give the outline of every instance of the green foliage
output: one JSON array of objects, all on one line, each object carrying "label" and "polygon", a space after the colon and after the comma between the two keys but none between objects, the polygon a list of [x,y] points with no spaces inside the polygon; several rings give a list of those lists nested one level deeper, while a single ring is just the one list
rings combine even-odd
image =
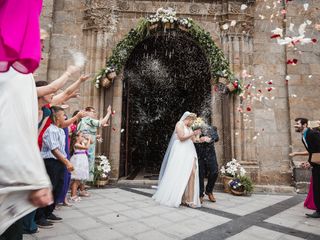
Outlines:
[{"label": "green foliage", "polygon": [[246,192],[247,193],[252,193],[253,191],[253,183],[250,177],[249,177],[245,175],[246,176],[240,176],[239,178],[241,183],[244,187],[244,189]]},{"label": "green foliage", "polygon": [[[242,85],[240,81],[233,74],[230,69],[228,60],[226,59],[222,50],[218,48],[212,39],[209,32],[207,32],[198,25],[191,19],[188,18],[187,21],[191,23],[191,27],[187,30],[192,38],[200,45],[207,57],[208,61],[210,65],[210,71],[212,79],[218,84],[219,77],[223,77],[228,79],[232,83],[237,82],[237,89],[232,93],[240,94],[242,91]],[[150,23],[147,18],[143,18],[139,20],[139,21],[135,29],[130,30],[130,31],[116,46],[113,50],[111,56],[107,62],[107,67],[114,67],[117,74],[121,71],[126,62],[136,45],[144,39],[150,33],[149,30]],[[104,68],[97,75],[95,79],[96,85],[99,84],[98,77],[105,75]],[[176,20],[176,24],[180,24],[182,19],[183,18]]]}]

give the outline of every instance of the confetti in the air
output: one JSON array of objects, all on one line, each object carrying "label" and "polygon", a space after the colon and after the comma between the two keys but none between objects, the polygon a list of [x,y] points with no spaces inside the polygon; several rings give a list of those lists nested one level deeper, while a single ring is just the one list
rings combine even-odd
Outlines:
[{"label": "confetti in the air", "polygon": [[247,5],[246,4],[242,4],[240,8],[242,11],[246,9],[247,9]]},{"label": "confetti in the air", "polygon": [[297,59],[291,59],[293,60],[289,59],[287,62],[287,64],[292,65],[296,65],[298,61]]},{"label": "confetti in the air", "polygon": [[227,30],[229,28],[229,24],[227,23],[223,25],[222,24],[222,28],[225,30]]}]

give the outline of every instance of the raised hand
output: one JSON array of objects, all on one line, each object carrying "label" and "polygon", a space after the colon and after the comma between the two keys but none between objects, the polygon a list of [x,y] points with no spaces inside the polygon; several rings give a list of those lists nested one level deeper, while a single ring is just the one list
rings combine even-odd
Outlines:
[{"label": "raised hand", "polygon": [[84,82],[90,78],[90,74],[86,74],[85,76],[84,74],[80,76],[79,80],[82,82]]},{"label": "raised hand", "polygon": [[76,115],[78,119],[80,119],[89,115],[88,114],[86,111],[82,110],[81,110],[76,114],[78,115]]},{"label": "raised hand", "polygon": [[109,105],[107,109],[107,113],[110,114],[112,113],[111,105]]}]

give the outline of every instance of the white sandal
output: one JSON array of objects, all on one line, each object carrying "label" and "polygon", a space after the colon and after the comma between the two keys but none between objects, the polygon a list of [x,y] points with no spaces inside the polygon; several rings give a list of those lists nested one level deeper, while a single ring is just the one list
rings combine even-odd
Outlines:
[{"label": "white sandal", "polygon": [[77,196],[72,196],[74,197],[70,197],[70,201],[75,202],[80,202],[81,200],[81,198]]}]

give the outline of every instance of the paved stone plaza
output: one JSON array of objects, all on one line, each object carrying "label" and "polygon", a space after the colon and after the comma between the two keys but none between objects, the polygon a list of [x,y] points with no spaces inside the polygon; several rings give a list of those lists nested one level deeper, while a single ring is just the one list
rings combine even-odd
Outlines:
[{"label": "paved stone plaza", "polygon": [[203,207],[199,209],[193,209],[185,207],[171,208],[159,205],[153,201],[151,197],[155,190],[153,189],[126,187],[114,187],[102,189],[91,189],[92,196],[83,200],[72,207],[64,207],[54,212],[65,219],[62,223],[56,223],[54,229],[40,229],[39,233],[32,235],[24,235],[24,240],[42,239],[55,240],[86,240],[117,239],[121,240],[132,239],[143,240],[200,239],[228,239],[233,240],[248,239],[284,239],[292,240],[305,239],[320,239],[320,220],[306,218],[304,214],[313,211],[303,208],[304,195],[280,195],[254,194],[250,197],[239,197],[224,193],[216,193],[217,203],[212,203],[205,201]]}]

